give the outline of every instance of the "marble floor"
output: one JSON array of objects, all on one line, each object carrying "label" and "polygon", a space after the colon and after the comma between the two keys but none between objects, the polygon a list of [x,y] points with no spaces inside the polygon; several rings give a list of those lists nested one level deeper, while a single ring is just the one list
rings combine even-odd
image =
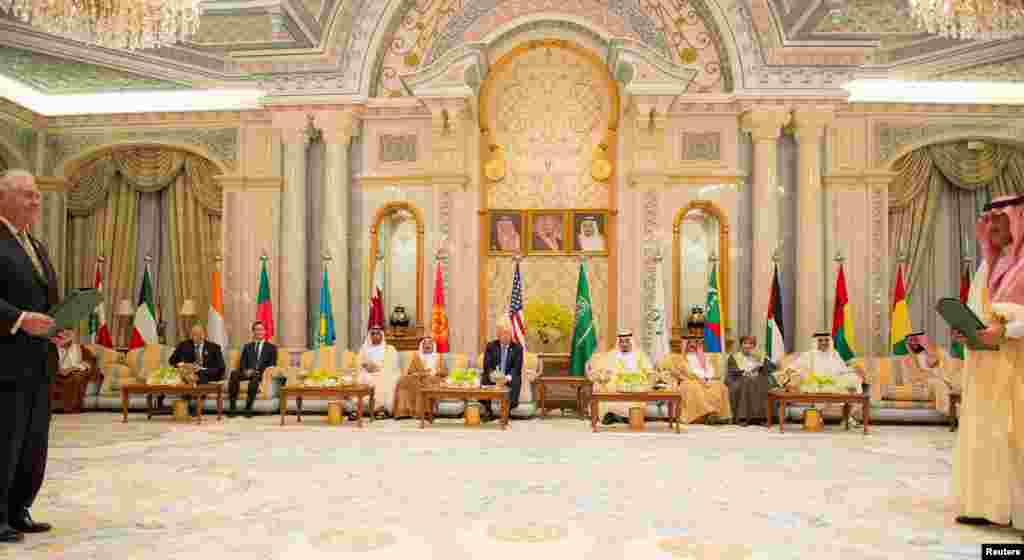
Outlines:
[{"label": "marble floor", "polygon": [[654,423],[647,432],[590,433],[589,424],[570,418],[518,421],[504,434],[493,424],[471,429],[452,419],[421,431],[413,421],[378,421],[361,430],[352,425],[326,426],[325,416],[309,416],[301,426],[292,417],[283,428],[276,416],[205,421],[202,427],[134,414],[126,424],[113,413],[55,415],[47,481],[33,511],[35,518],[56,524],[53,533],[29,535],[23,544],[0,546],[0,558],[37,559],[275,559],[279,558],[436,559],[792,559],[979,558],[981,542],[1020,542],[1021,535],[1009,529],[981,529],[956,526],[947,496],[955,435],[940,426],[877,426],[869,437],[831,425],[822,433],[767,431],[764,427],[692,426],[679,436]]}]

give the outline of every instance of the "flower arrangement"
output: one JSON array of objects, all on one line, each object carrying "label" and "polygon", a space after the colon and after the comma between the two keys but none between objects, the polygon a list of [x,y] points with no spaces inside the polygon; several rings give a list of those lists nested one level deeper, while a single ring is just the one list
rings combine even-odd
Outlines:
[{"label": "flower arrangement", "polygon": [[480,374],[478,370],[470,368],[457,368],[450,371],[446,381],[447,385],[457,386],[476,387],[480,387]]},{"label": "flower arrangement", "polygon": [[566,337],[573,327],[573,315],[566,306],[554,303],[540,301],[527,303],[524,310],[526,320],[531,329],[535,332],[542,343],[547,344],[555,343]]},{"label": "flower arrangement", "polygon": [[323,368],[319,368],[311,372],[304,377],[303,382],[304,386],[323,387],[332,387],[337,386],[342,383],[339,375],[335,372],[331,372]]},{"label": "flower arrangement", "polygon": [[801,392],[812,393],[834,393],[846,391],[850,389],[849,384],[844,380],[841,382],[831,375],[815,373],[812,373],[802,380],[800,387]]},{"label": "flower arrangement", "polygon": [[170,367],[163,367],[152,371],[146,379],[146,385],[178,385],[183,384],[183,380],[178,369]]},{"label": "flower arrangement", "polygon": [[615,384],[618,390],[625,392],[640,392],[648,389],[649,385],[647,372],[643,371],[637,372],[627,372],[619,371],[615,377]]}]

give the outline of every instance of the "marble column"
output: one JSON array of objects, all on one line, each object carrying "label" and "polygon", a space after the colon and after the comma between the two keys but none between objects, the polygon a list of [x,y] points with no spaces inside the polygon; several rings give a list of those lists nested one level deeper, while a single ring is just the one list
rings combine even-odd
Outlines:
[{"label": "marble column", "polygon": [[349,236],[350,222],[349,147],[358,122],[357,116],[350,112],[345,112],[331,117],[322,132],[322,140],[325,146],[324,159],[324,176],[321,199],[323,205],[320,225],[323,250],[332,256],[328,269],[332,294],[336,343],[338,348],[350,349],[349,342]]},{"label": "marble column", "polygon": [[308,139],[304,129],[288,129],[283,131],[284,176],[285,182],[281,199],[281,245],[278,262],[282,286],[279,299],[279,339],[282,346],[288,348],[308,348],[307,307],[307,275],[306,248],[307,243],[306,226],[307,219],[306,204],[307,155]]},{"label": "marble column", "polygon": [[789,123],[789,111],[781,107],[757,107],[746,113],[742,119],[743,128],[750,133],[754,146],[753,162],[752,211],[753,244],[752,249],[752,304],[750,310],[751,324],[755,332],[765,324],[768,309],[769,289],[773,267],[772,256],[780,241],[779,217],[780,213],[778,188],[777,145],[782,126]]},{"label": "marble column", "polygon": [[828,327],[826,307],[825,288],[827,275],[825,267],[825,238],[821,173],[821,148],[824,129],[832,122],[834,115],[831,110],[812,110],[800,109],[794,113],[795,135],[798,145],[798,177],[797,210],[798,218],[796,244],[796,291],[795,296],[796,310],[795,341],[810,340],[814,332]]}]

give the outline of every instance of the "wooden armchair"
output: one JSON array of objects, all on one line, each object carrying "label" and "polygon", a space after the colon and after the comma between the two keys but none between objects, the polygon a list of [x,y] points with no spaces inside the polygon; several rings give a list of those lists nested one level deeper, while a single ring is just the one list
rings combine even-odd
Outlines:
[{"label": "wooden armchair", "polygon": [[51,410],[60,410],[65,413],[81,413],[87,386],[94,378],[99,376],[96,355],[86,346],[81,344],[82,361],[89,366],[86,371],[75,371],[71,372],[59,371],[50,385],[50,394]]}]

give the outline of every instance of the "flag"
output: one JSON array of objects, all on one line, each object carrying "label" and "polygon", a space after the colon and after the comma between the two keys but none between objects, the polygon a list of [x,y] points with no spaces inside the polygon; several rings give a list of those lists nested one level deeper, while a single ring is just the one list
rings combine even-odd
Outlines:
[{"label": "flag", "polygon": [[375,275],[373,287],[371,289],[368,318],[368,324],[367,329],[377,327],[382,329],[385,327],[383,301],[383,288],[384,284],[383,273],[383,263],[379,262],[375,268]]},{"label": "flag", "polygon": [[101,298],[97,306],[90,316],[89,327],[89,336],[91,343],[97,345],[109,348],[113,348],[113,343],[107,322],[105,312],[105,306],[102,296],[103,289],[101,268],[102,266],[102,258],[97,262],[96,269],[94,287],[100,294]]},{"label": "flag", "polygon": [[318,348],[324,346],[333,346],[336,340],[330,291],[327,267],[325,265],[323,275],[323,281],[320,293],[320,302],[318,328],[315,338],[314,348]]},{"label": "flag", "polygon": [[905,338],[912,332],[912,328],[903,278],[903,266],[898,264],[894,300],[891,318],[891,333],[890,344],[893,355],[907,355],[908,351]]},{"label": "flag", "polygon": [[133,325],[133,330],[129,345],[130,349],[140,348],[148,344],[154,344],[158,342],[157,327],[155,311],[154,296],[148,262],[145,268],[142,285],[140,291],[137,309],[134,316]]},{"label": "flag", "polygon": [[848,361],[853,358],[855,353],[854,332],[852,318],[852,311],[849,304],[844,273],[841,263],[838,272],[833,318],[832,335],[835,349],[844,361]]},{"label": "flag", "polygon": [[658,260],[655,265],[655,297],[648,314],[648,326],[651,342],[650,354],[656,364],[662,357],[670,353],[670,349],[666,324],[664,284],[662,265],[663,261]]},{"label": "flag", "polygon": [[586,365],[597,348],[598,341],[596,331],[596,325],[593,319],[592,306],[586,273],[585,264],[581,262],[579,272],[577,292],[575,322],[574,331],[571,348],[570,365],[570,375],[577,376],[584,376]]},{"label": "flag", "polygon": [[439,353],[449,353],[449,331],[447,318],[445,310],[445,301],[442,264],[439,260],[435,267],[435,278],[434,295],[431,322],[431,336],[434,340],[435,344],[435,351]]},{"label": "flag", "polygon": [[[970,288],[970,273],[969,268],[965,266],[962,271],[961,278],[959,299],[965,305],[967,304]],[[960,343],[954,342],[952,346],[951,352],[954,358],[964,360],[965,356],[964,346]]]},{"label": "flag", "polygon": [[713,264],[709,280],[709,286],[707,300],[707,311],[705,316],[704,337],[705,353],[722,353],[722,333],[719,303],[719,296],[717,276],[717,265]]},{"label": "flag", "polygon": [[211,286],[211,300],[207,324],[207,339],[221,346],[221,348],[227,348],[228,341],[227,336],[224,318],[224,309],[220,270],[216,265],[212,273]]},{"label": "flag", "polygon": [[774,269],[769,301],[765,341],[765,356],[775,364],[779,364],[785,353],[785,334],[781,298],[781,293],[778,266],[776,265]]},{"label": "flag", "polygon": [[272,341],[274,336],[274,327],[273,312],[269,282],[269,278],[266,263],[265,256],[262,261],[257,302],[257,312],[256,316],[258,321],[262,322],[266,331],[266,341]]},{"label": "flag", "polygon": [[513,340],[517,342],[523,347],[523,351],[526,352],[526,341],[525,334],[527,325],[524,314],[522,278],[521,275],[519,262],[516,260],[509,310],[509,316],[512,327]]}]

